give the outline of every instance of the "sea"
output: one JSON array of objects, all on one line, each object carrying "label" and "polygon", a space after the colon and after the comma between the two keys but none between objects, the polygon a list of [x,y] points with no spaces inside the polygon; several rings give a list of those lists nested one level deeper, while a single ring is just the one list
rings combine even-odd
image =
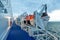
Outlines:
[{"label": "sea", "polygon": [[59,40],[60,40],[60,22],[48,22],[47,26],[45,27],[47,31],[48,31],[57,37],[59,37]]}]

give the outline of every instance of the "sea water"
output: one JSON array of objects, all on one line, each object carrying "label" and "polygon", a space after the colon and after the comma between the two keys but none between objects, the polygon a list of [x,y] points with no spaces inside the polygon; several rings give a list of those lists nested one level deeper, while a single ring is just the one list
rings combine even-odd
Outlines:
[{"label": "sea water", "polygon": [[46,25],[46,30],[47,30],[53,34],[54,35],[60,38],[60,22],[48,22],[47,27]]}]

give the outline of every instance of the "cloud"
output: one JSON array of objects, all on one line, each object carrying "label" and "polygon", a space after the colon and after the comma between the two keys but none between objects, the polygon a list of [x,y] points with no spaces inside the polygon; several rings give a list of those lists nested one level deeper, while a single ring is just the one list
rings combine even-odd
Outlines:
[{"label": "cloud", "polygon": [[52,11],[52,12],[48,14],[50,16],[50,20],[48,21],[60,21],[60,10],[56,10]]},{"label": "cloud", "polygon": [[41,5],[46,3],[47,5],[48,12],[52,12],[51,11],[60,9],[60,0],[11,0],[12,7],[13,13],[16,13],[21,14],[26,11],[29,13],[31,13],[37,9],[42,7],[41,6]]}]

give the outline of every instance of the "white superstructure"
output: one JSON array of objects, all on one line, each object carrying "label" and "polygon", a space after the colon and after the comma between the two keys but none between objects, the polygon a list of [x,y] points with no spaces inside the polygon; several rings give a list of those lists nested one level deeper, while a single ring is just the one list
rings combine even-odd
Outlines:
[{"label": "white superstructure", "polygon": [[[28,33],[30,36],[34,37],[36,40],[58,40],[58,38],[45,29],[46,26],[46,27],[49,19],[49,16],[47,15],[47,5],[43,5],[41,9],[38,9],[38,10],[34,11],[33,16],[32,15],[23,15],[23,16],[19,16],[17,20],[19,19],[19,23],[18,23],[18,21],[17,21],[17,24],[19,24],[23,30],[24,30],[29,33]],[[20,18],[20,17],[22,17]],[[31,18],[31,17],[33,17]],[[26,17],[27,17],[27,18]],[[33,19],[32,18],[33,18]],[[31,20],[32,19],[32,20]]]}]

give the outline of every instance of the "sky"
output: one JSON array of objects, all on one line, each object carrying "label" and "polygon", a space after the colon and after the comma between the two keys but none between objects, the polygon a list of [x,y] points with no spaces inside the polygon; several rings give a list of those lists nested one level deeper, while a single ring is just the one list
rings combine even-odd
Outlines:
[{"label": "sky", "polygon": [[[12,12],[13,10],[14,15],[18,15],[24,13],[24,12],[31,13],[32,13],[36,10],[42,7],[40,6],[43,4],[47,4],[47,7],[48,13],[50,17],[50,21],[60,21],[60,18],[59,18],[56,16],[60,15],[60,0],[11,0]],[[56,18],[54,17],[55,15],[58,19],[54,19]],[[54,16],[52,16],[52,15],[53,15]],[[59,16],[59,17],[60,17],[60,16]]]},{"label": "sky", "polygon": [[50,13],[47,14],[50,16],[49,22],[50,21],[60,21],[60,10],[55,10]]}]

